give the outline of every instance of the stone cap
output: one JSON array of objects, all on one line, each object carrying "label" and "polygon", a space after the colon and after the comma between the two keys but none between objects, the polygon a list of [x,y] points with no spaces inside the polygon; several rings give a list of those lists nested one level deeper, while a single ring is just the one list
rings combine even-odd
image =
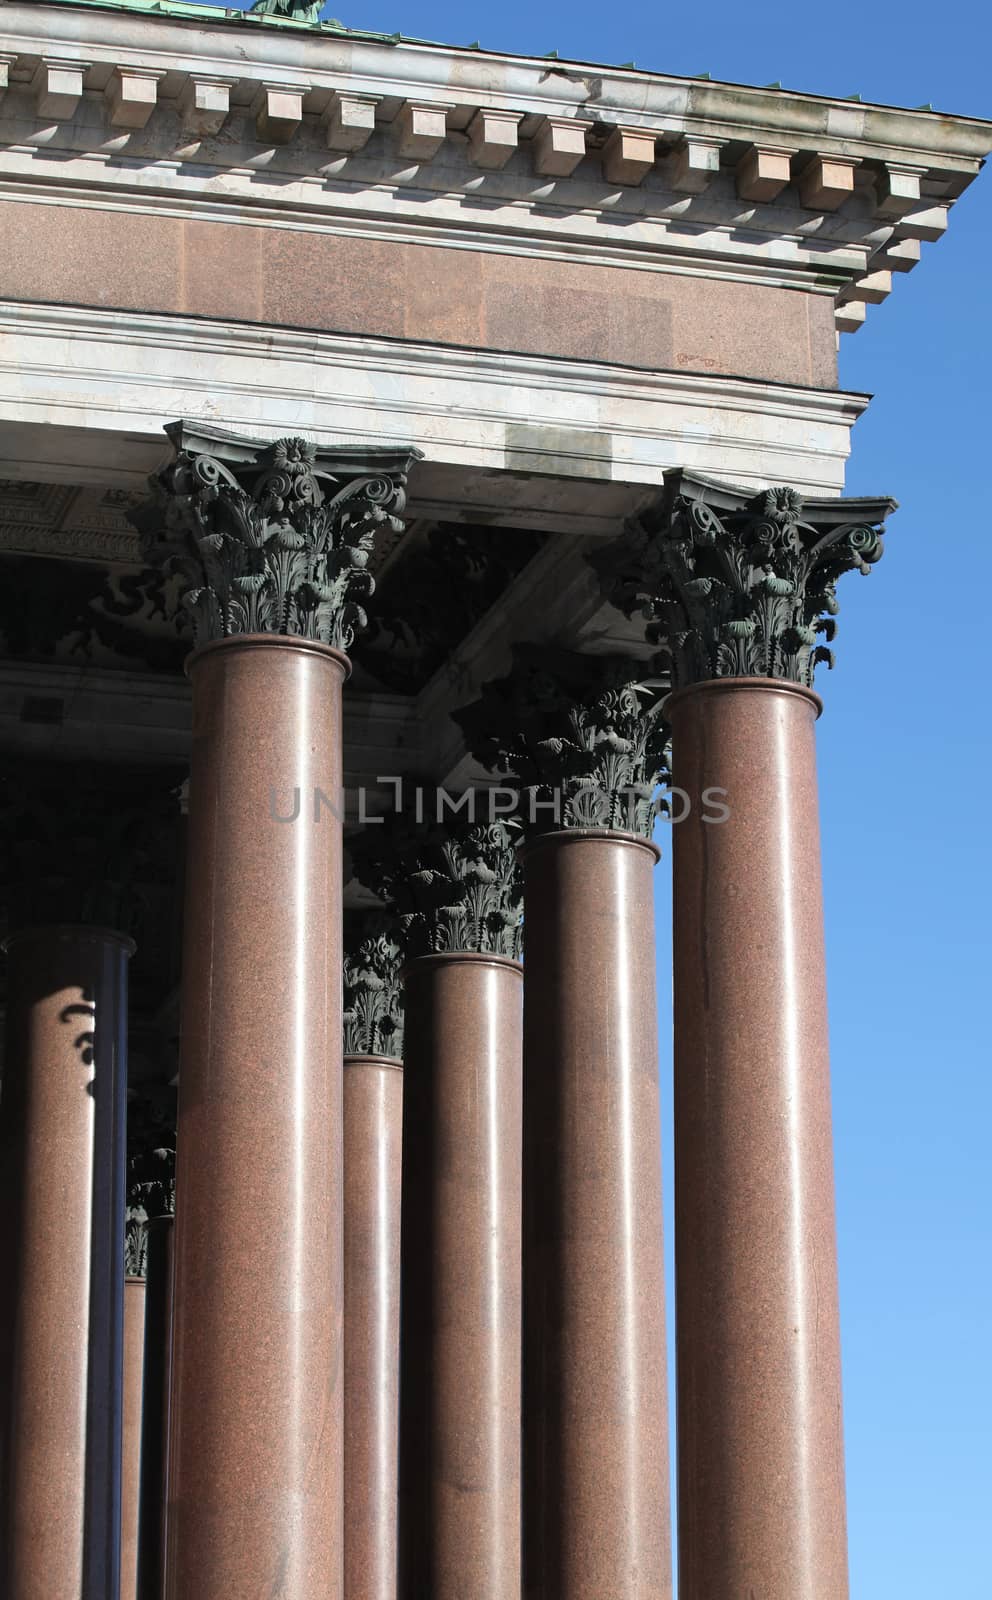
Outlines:
[{"label": "stone cap", "polygon": [[[180,419],[165,425],[164,430],[177,454],[208,455],[232,467],[255,467],[272,442],[269,438],[258,439],[187,419]],[[347,442],[330,446],[314,445],[314,462],[320,471],[335,476],[364,475],[377,472],[387,475],[406,474],[414,462],[423,458],[424,452],[412,446],[379,446]]]},{"label": "stone cap", "polygon": [[[755,499],[755,489],[736,485],[681,468],[674,468],[664,472],[662,496],[658,504],[664,515],[677,497],[702,502],[719,511],[739,511]],[[803,494],[802,499],[804,520],[824,530],[859,523],[870,525],[880,524],[898,508],[898,501],[888,496],[846,497],[818,497]],[[652,512],[644,514],[644,520],[650,524]]]}]

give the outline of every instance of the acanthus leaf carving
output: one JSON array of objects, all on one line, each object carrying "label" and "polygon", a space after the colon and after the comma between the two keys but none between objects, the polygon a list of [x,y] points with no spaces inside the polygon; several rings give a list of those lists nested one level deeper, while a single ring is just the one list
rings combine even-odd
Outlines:
[{"label": "acanthus leaf carving", "polygon": [[628,617],[643,616],[646,640],[659,648],[658,662],[676,688],[713,678],[751,676],[779,678],[811,688],[816,667],[835,661],[830,645],[836,633],[837,581],[849,570],[867,574],[883,554],[882,523],[895,504],[892,500],[805,501],[792,487],[773,487],[753,496],[676,472],[668,474],[660,506],[631,520],[621,537],[589,555],[608,599]]},{"label": "acanthus leaf carving", "polygon": [[669,730],[662,712],[664,689],[629,658],[581,655],[547,646],[521,645],[514,650],[514,670],[505,678],[486,685],[480,700],[456,713],[474,757],[491,772],[511,776],[520,789],[519,814],[529,828],[592,827],[635,832],[650,838],[658,805],[658,789],[669,782]]},{"label": "acanthus leaf carving", "polygon": [[125,1271],[128,1276],[145,1277],[147,1268],[148,1230],[149,1221],[160,1217],[173,1215],[175,1211],[175,1150],[173,1142],[133,1155],[129,1160],[125,1217]]},{"label": "acanthus leaf carving", "polygon": [[374,913],[369,916],[346,918],[346,950],[343,966],[345,1006],[344,1013],[344,1055],[379,1055],[401,1058],[403,1050],[403,992],[401,976],[403,949],[393,929],[393,919],[387,915]]},{"label": "acanthus leaf carving", "polygon": [[492,954],[518,959],[521,951],[522,923],[522,880],[517,859],[518,823],[509,819],[484,823],[458,818],[445,825],[418,822],[400,813],[379,825],[372,826],[349,842],[356,877],[393,907],[397,932],[407,957],[452,952]]},{"label": "acanthus leaf carving", "polygon": [[130,514],[148,562],[183,576],[181,606],[190,618],[197,644],[244,633],[272,633],[304,638],[347,650],[367,620],[363,605],[375,583],[368,568],[376,534],[382,527],[401,532],[407,474],[419,451],[350,447],[324,452],[303,438],[284,438],[267,445],[184,424],[172,424],[167,430],[175,450],[175,459],[150,479],[151,500]]}]

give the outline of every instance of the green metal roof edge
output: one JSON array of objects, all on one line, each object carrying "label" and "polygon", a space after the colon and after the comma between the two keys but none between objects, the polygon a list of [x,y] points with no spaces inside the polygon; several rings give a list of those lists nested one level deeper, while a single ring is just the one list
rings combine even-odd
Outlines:
[{"label": "green metal roof edge", "polygon": [[189,20],[204,19],[267,28],[304,30],[313,33],[321,33],[385,44],[434,42],[408,38],[399,34],[386,34],[369,30],[350,28],[332,19],[314,22],[267,13],[253,13],[249,10],[188,0],[39,0],[43,4],[66,4],[72,8],[104,9]]}]

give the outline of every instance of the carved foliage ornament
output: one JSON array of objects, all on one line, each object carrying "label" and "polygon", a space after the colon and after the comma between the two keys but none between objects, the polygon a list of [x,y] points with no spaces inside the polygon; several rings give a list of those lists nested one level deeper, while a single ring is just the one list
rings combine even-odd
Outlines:
[{"label": "carved foliage ornament", "polygon": [[868,513],[864,520],[845,520],[846,502],[819,502],[814,515],[804,515],[804,502],[795,490],[779,487],[719,509],[694,494],[690,485],[666,497],[660,512],[633,520],[619,540],[590,556],[610,601],[629,617],[640,613],[647,621],[646,638],[660,647],[659,665],[669,668],[673,688],[726,675],[779,677],[810,688],[817,664],[834,665],[829,645],[836,633],[836,581],[849,570],[867,574],[884,552],[880,524],[893,502],[849,502],[850,511]]},{"label": "carved foliage ornament", "polygon": [[176,424],[168,429],[177,457],[150,480],[153,500],[130,515],[142,535],[145,558],[184,577],[181,604],[191,619],[197,644],[241,633],[265,632],[297,636],[346,650],[367,619],[362,604],[375,587],[368,566],[377,530],[386,527],[401,532],[407,469],[418,452],[348,448],[334,455],[301,438],[282,439],[265,446]]},{"label": "carved foliage ornament", "polygon": [[602,827],[652,836],[657,789],[670,780],[669,729],[661,713],[663,691],[659,685],[645,682],[638,663],[625,658],[581,656],[547,647],[517,646],[512,674],[486,686],[479,701],[456,714],[475,758],[490,771],[511,776],[520,789],[520,819],[529,828]]},{"label": "carved foliage ornament", "polygon": [[401,945],[389,930],[387,917],[364,919],[361,937],[355,940],[344,959],[344,1054],[349,1055],[372,1054],[401,1057],[403,1046],[403,997],[401,975],[403,956]]},{"label": "carved foliage ornament", "polygon": [[175,1211],[175,1148],[169,1144],[132,1157],[128,1161],[127,1199],[125,1214],[125,1271],[128,1276],[145,1277],[147,1268],[148,1224],[150,1219],[172,1215]]},{"label": "carved foliage ornament", "polygon": [[371,826],[349,843],[356,874],[363,883],[394,906],[396,930],[407,957],[456,951],[497,954],[516,959],[520,957],[522,925],[522,883],[515,850],[519,829],[515,822],[420,824],[400,815],[383,824]]}]

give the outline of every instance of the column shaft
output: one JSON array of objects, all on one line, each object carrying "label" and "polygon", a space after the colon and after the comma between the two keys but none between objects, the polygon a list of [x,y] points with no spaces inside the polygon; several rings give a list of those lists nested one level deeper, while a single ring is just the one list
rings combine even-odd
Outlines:
[{"label": "column shaft", "polygon": [[400,1593],[408,1600],[520,1600],[520,1337],[521,971],[519,963],[495,956],[454,953],[416,958],[407,967],[405,993],[402,1328]]},{"label": "column shaft", "polygon": [[171,1215],[149,1218],[148,1229],[144,1342],[138,1562],[138,1600],[163,1600],[165,1592],[166,1500],[171,1353],[173,1322],[173,1246],[174,1222]]},{"label": "column shaft", "polygon": [[122,1489],[121,1496],[121,1569],[120,1600],[137,1600],[138,1535],[142,1416],[142,1398],[146,1289],[145,1279],[129,1276],[124,1283],[123,1401]]},{"label": "column shaft", "polygon": [[400,1264],[400,1204],[403,1079],[401,1062],[385,1057],[351,1055],[344,1060],[344,1295],[345,1321],[345,1600],[397,1600],[397,1557]]},{"label": "column shaft", "polygon": [[339,808],[341,785],[341,691],[347,660],[329,647],[275,635],[244,635],[208,645],[192,657],[193,725],[177,1149],[173,1368],[170,1418],[166,1585],[171,1600],[229,1600],[238,1595],[278,1595],[280,1600],[341,1600],[343,1573],[341,826],[330,807]]},{"label": "column shaft", "polygon": [[16,934],[7,943],[9,1004],[0,1137],[0,1163],[6,1189],[11,1271],[7,1371],[1,1377],[8,1390],[1,1591],[7,1600],[103,1600],[118,1593],[120,1566],[120,1512],[127,963],[132,945],[115,933],[82,927],[53,927]]},{"label": "column shaft", "polygon": [[[674,830],[675,912],[676,1223],[679,1433],[680,1584],[683,1600],[755,1594],[765,1600],[844,1600],[847,1586],[837,1293],[827,1030],[814,730],[819,701],[811,692],[781,681],[728,678],[699,684],[670,698],[676,784],[688,793],[693,810]],[[722,787],[730,818],[721,823],[703,821],[705,788]]]},{"label": "column shaft", "polygon": [[652,880],[657,851],[643,839],[597,830],[573,829],[537,838],[525,853],[524,1154],[524,1323],[525,1595],[528,1600],[660,1600],[671,1595],[670,1532],[660,1135]]}]

